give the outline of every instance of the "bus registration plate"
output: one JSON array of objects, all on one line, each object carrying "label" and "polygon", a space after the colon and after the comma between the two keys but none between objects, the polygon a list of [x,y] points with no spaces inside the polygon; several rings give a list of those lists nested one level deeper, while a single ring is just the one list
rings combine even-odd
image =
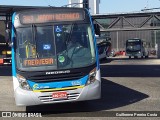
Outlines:
[{"label": "bus registration plate", "polygon": [[67,92],[54,92],[53,94],[52,92],[52,97],[55,99],[67,98]]},{"label": "bus registration plate", "polygon": [[3,59],[0,59],[0,64],[3,64]]}]

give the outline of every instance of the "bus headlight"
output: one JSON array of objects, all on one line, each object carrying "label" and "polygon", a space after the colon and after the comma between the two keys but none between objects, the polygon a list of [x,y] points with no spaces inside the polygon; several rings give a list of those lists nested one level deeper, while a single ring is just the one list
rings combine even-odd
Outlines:
[{"label": "bus headlight", "polygon": [[86,84],[87,85],[94,83],[96,80],[96,68],[95,68],[89,73],[89,77],[88,80]]},{"label": "bus headlight", "polygon": [[6,55],[7,51],[2,51],[2,55]]},{"label": "bus headlight", "polygon": [[20,84],[20,87],[25,90],[31,90],[29,85],[25,78],[23,76],[19,75],[17,75],[17,78]]},{"label": "bus headlight", "polygon": [[7,54],[10,55],[11,55],[11,51],[7,51]]}]

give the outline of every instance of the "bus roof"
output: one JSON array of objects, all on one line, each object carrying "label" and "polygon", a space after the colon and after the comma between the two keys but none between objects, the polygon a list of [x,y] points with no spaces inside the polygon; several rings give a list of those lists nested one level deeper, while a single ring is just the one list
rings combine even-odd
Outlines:
[{"label": "bus roof", "polygon": [[7,16],[12,14],[13,12],[18,11],[29,9],[40,8],[48,8],[48,5],[47,7],[45,6],[20,6],[6,5],[0,5],[0,16]]},{"label": "bus roof", "polygon": [[21,12],[17,12],[18,15],[19,13],[19,19],[21,24],[28,24],[43,23],[54,22],[61,21],[65,22],[63,21],[81,21],[85,19],[85,13],[83,9],[81,8],[72,8],[62,7],[58,7],[56,8],[52,8],[36,9],[23,11]]},{"label": "bus roof", "polygon": [[131,42],[142,41],[142,39],[138,38],[134,38],[126,40],[126,42]]},{"label": "bus roof", "polygon": [[59,7],[45,6],[20,6],[6,5],[0,5],[0,16],[5,16],[13,13],[14,12],[18,11],[22,11],[30,9],[39,9],[44,8],[48,9],[46,8],[58,9],[62,8],[67,9],[65,8],[70,9],[81,9],[83,8],[79,8],[73,7],[75,8],[69,7]]}]

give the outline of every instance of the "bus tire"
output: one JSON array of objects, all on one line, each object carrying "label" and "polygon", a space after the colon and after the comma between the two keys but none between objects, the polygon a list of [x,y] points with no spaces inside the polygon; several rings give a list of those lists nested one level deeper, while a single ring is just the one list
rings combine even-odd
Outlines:
[{"label": "bus tire", "polygon": [[148,58],[148,56],[145,56],[145,58]]},{"label": "bus tire", "polygon": [[131,59],[131,56],[129,56],[129,59]]},{"label": "bus tire", "polygon": [[104,59],[107,60],[108,58],[107,54]]}]

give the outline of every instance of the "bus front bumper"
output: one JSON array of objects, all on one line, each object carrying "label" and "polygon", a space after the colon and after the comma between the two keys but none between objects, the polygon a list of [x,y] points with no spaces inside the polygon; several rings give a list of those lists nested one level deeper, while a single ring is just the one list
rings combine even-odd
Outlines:
[{"label": "bus front bumper", "polygon": [[143,55],[140,53],[135,53],[133,54],[126,54],[126,56],[134,56],[141,57]]},{"label": "bus front bumper", "polygon": [[[100,99],[101,97],[101,81],[97,80],[95,82],[89,85],[82,87],[84,88],[79,88],[72,90],[66,90],[68,98],[66,99],[53,99],[52,96],[53,92],[36,92],[24,90],[19,87],[15,89],[15,101],[17,106],[28,106],[44,104],[50,104],[66,102],[82,101],[89,100]],[[58,92],[57,90],[56,92]]]}]

